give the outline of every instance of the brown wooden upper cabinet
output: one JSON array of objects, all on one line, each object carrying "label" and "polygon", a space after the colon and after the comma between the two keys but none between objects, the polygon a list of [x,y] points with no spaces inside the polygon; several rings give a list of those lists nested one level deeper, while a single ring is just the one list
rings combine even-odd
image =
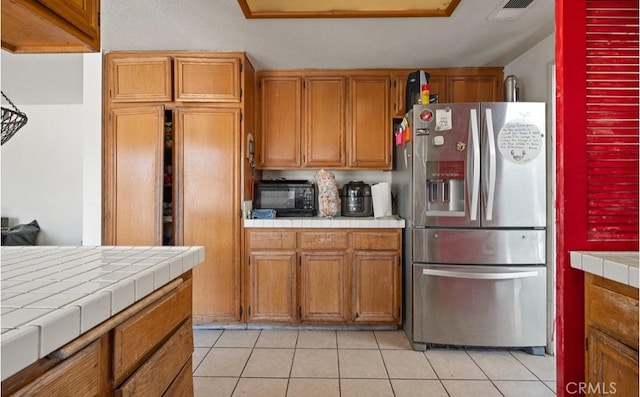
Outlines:
[{"label": "brown wooden upper cabinet", "polygon": [[[107,69],[110,76],[109,95],[113,103],[126,102],[172,102],[240,103],[242,94],[240,77],[242,65],[240,57],[233,55],[175,56],[167,55],[130,54],[113,54],[108,59]],[[172,80],[172,71],[174,76]]]},{"label": "brown wooden upper cabinet", "polygon": [[1,8],[2,18],[2,48],[10,52],[19,53],[53,53],[76,52],[100,52],[99,0],[2,0]]},{"label": "brown wooden upper cabinet", "polygon": [[390,81],[390,75],[386,74],[379,75],[374,74],[370,75],[359,75],[350,77],[348,116],[349,120],[348,137],[348,168],[376,169],[391,169],[391,145],[392,127],[389,115]]},{"label": "brown wooden upper cabinet", "polygon": [[241,64],[239,58],[207,58],[175,57],[175,101],[194,102],[240,102],[241,95],[240,80]]},{"label": "brown wooden upper cabinet", "polygon": [[113,86],[109,88],[109,93],[112,102],[168,102],[172,100],[171,81],[171,56],[147,56],[143,57],[131,56],[126,57],[116,57],[112,58],[108,66],[109,80]]},{"label": "brown wooden upper cabinet", "polygon": [[449,76],[446,80],[446,93],[447,102],[489,102],[502,100],[503,94],[502,83],[502,79],[497,76],[491,75],[482,75],[478,76]]},{"label": "brown wooden upper cabinet", "polygon": [[297,168],[301,166],[301,111],[302,77],[296,76],[265,75],[260,77],[258,83],[258,107],[259,115],[256,119],[261,142],[257,157],[257,167],[267,169],[278,169]]},{"label": "brown wooden upper cabinet", "polygon": [[304,105],[303,118],[304,122],[303,137],[304,152],[303,159],[305,166],[314,168],[329,167],[345,167],[345,127],[346,77],[334,76],[327,77],[319,76],[306,78],[303,83],[304,91],[303,101]]},{"label": "brown wooden upper cabinet", "polygon": [[258,168],[265,169],[325,168],[339,169],[385,169],[390,167],[391,124],[388,111],[390,86],[390,75],[377,73],[367,74],[356,74],[342,71],[314,72],[291,71],[287,72],[264,72],[259,74],[258,83],[258,129],[261,143],[258,156]]},{"label": "brown wooden upper cabinet", "polygon": [[[439,103],[464,102],[491,102],[503,100],[503,68],[486,67],[486,68],[442,68],[434,69],[424,68],[430,75],[429,82],[430,94],[438,94]],[[393,71],[393,88],[391,108],[392,117],[401,118],[405,116],[406,108],[405,90],[407,77],[409,73],[418,69],[403,69]]]}]

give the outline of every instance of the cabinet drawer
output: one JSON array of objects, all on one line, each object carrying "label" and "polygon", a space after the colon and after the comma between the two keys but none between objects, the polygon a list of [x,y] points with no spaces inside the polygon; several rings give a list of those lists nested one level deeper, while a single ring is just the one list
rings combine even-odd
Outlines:
[{"label": "cabinet drawer", "polygon": [[193,340],[192,321],[188,320],[170,337],[168,341],[164,344],[118,389],[115,392],[115,396],[119,397],[138,396],[160,396],[171,384],[180,372],[187,360],[190,360],[193,350]]},{"label": "cabinet drawer", "polygon": [[186,319],[190,317],[192,302],[192,279],[186,281],[134,316],[114,329],[114,356],[113,367],[115,384],[118,384],[127,377],[140,362],[148,357],[152,351]]},{"label": "cabinet drawer", "polygon": [[34,381],[19,390],[14,394],[3,390],[2,395],[23,396],[96,396],[103,395],[108,384],[108,348],[107,339],[103,337],[89,345],[59,365],[48,371]]},{"label": "cabinet drawer", "polygon": [[266,249],[274,250],[275,249],[295,249],[295,232],[291,231],[276,231],[272,230],[258,231],[252,230],[247,232],[247,242],[249,249],[253,250]]},{"label": "cabinet drawer", "polygon": [[167,390],[163,395],[167,397],[193,397],[194,395],[193,381],[192,370],[192,360],[188,359],[180,372],[173,382]]},{"label": "cabinet drawer", "polygon": [[325,250],[346,250],[348,247],[348,236],[347,232],[317,231],[311,232],[300,232],[300,248],[308,250],[320,249]]},{"label": "cabinet drawer", "polygon": [[353,233],[353,239],[352,244],[354,250],[398,250],[401,248],[400,237],[400,233],[396,231],[392,232],[357,232]]},{"label": "cabinet drawer", "polygon": [[615,291],[607,287],[617,288],[613,282],[586,274],[587,283],[586,288],[586,302],[585,307],[587,323],[600,329],[636,350],[638,349],[638,337],[639,327],[638,320],[639,312],[637,294],[637,289],[635,299],[624,294]]}]

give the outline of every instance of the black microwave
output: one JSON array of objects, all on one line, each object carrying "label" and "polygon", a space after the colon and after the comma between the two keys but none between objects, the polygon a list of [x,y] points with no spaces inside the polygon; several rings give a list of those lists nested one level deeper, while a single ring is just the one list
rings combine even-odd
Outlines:
[{"label": "black microwave", "polygon": [[306,181],[290,180],[263,180],[256,184],[254,190],[254,202],[253,207],[257,209],[275,209],[277,217],[308,217],[315,216],[317,212],[317,197],[315,184]]}]

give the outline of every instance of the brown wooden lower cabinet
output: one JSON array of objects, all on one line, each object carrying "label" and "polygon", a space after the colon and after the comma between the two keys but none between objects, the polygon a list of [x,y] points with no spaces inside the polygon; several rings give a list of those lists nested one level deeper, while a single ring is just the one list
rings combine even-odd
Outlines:
[{"label": "brown wooden lower cabinet", "polygon": [[158,348],[156,352],[137,369],[115,392],[115,397],[142,396],[161,396],[166,389],[167,390],[173,381],[179,374],[182,368],[191,357],[193,350],[193,333],[191,320],[184,322],[184,323],[163,345]]},{"label": "brown wooden lower cabinet", "polygon": [[193,347],[193,334],[191,317],[192,295],[192,277],[190,271],[84,334],[73,341],[2,382],[2,396],[142,396],[193,396],[193,386],[191,366]]},{"label": "brown wooden lower cabinet", "polygon": [[339,252],[304,252],[300,253],[300,320],[304,322],[320,322],[343,323],[348,321],[348,303],[347,299],[349,286],[349,268],[348,255],[345,251]]},{"label": "brown wooden lower cabinet", "polygon": [[586,396],[612,395],[629,396],[639,396],[639,384],[638,317],[639,313],[638,304],[638,289],[586,273],[585,278],[585,307],[586,367],[585,371],[586,379]]},{"label": "brown wooden lower cabinet", "polygon": [[588,352],[587,359],[588,363],[587,384],[588,396],[598,396],[607,394],[625,396],[637,396],[639,390],[638,375],[638,351],[633,349],[594,327],[589,327],[587,332],[588,344]]},{"label": "brown wooden lower cabinet", "polygon": [[246,304],[248,322],[326,324],[401,324],[401,229],[253,229],[245,229],[245,255],[247,259]]},{"label": "brown wooden lower cabinet", "polygon": [[[19,373],[2,382],[2,395],[23,396],[96,396],[103,395],[109,391],[109,351],[108,340],[106,336],[93,342],[79,351],[68,359],[61,362],[22,387],[18,386],[18,379],[23,376]],[[16,386],[17,389],[14,394],[9,386]],[[5,360],[10,359],[5,356]]]},{"label": "brown wooden lower cabinet", "polygon": [[248,320],[256,322],[290,322],[295,320],[295,276],[296,256],[295,252],[286,251],[282,252],[261,252],[251,253],[249,257],[248,282],[248,288],[249,300],[254,303],[248,306]]},{"label": "brown wooden lower cabinet", "polygon": [[401,297],[400,293],[401,273],[399,255],[392,252],[366,252],[356,251],[353,256],[353,277],[354,310],[353,321],[358,322],[394,322],[401,318]]}]

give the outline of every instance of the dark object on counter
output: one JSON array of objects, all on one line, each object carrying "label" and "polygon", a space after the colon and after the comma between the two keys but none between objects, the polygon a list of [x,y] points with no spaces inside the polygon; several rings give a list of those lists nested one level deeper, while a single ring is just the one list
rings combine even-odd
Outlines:
[{"label": "dark object on counter", "polygon": [[253,205],[255,209],[272,209],[277,211],[277,217],[311,217],[316,215],[317,211],[317,193],[315,184],[306,181],[292,180],[265,180],[257,183],[254,188],[254,203]]},{"label": "dark object on counter", "polygon": [[33,221],[27,224],[20,224],[10,228],[6,231],[2,231],[2,235],[1,246],[16,246],[35,245],[37,236],[40,230],[39,224],[35,219]]},{"label": "dark object on counter", "polygon": [[351,181],[343,186],[340,192],[341,204],[341,216],[362,217],[368,217],[373,216],[373,209],[371,191],[371,186],[361,181]]},{"label": "dark object on counter", "polygon": [[276,217],[276,211],[272,209],[256,209],[252,211],[251,216],[252,219],[275,219]]}]

